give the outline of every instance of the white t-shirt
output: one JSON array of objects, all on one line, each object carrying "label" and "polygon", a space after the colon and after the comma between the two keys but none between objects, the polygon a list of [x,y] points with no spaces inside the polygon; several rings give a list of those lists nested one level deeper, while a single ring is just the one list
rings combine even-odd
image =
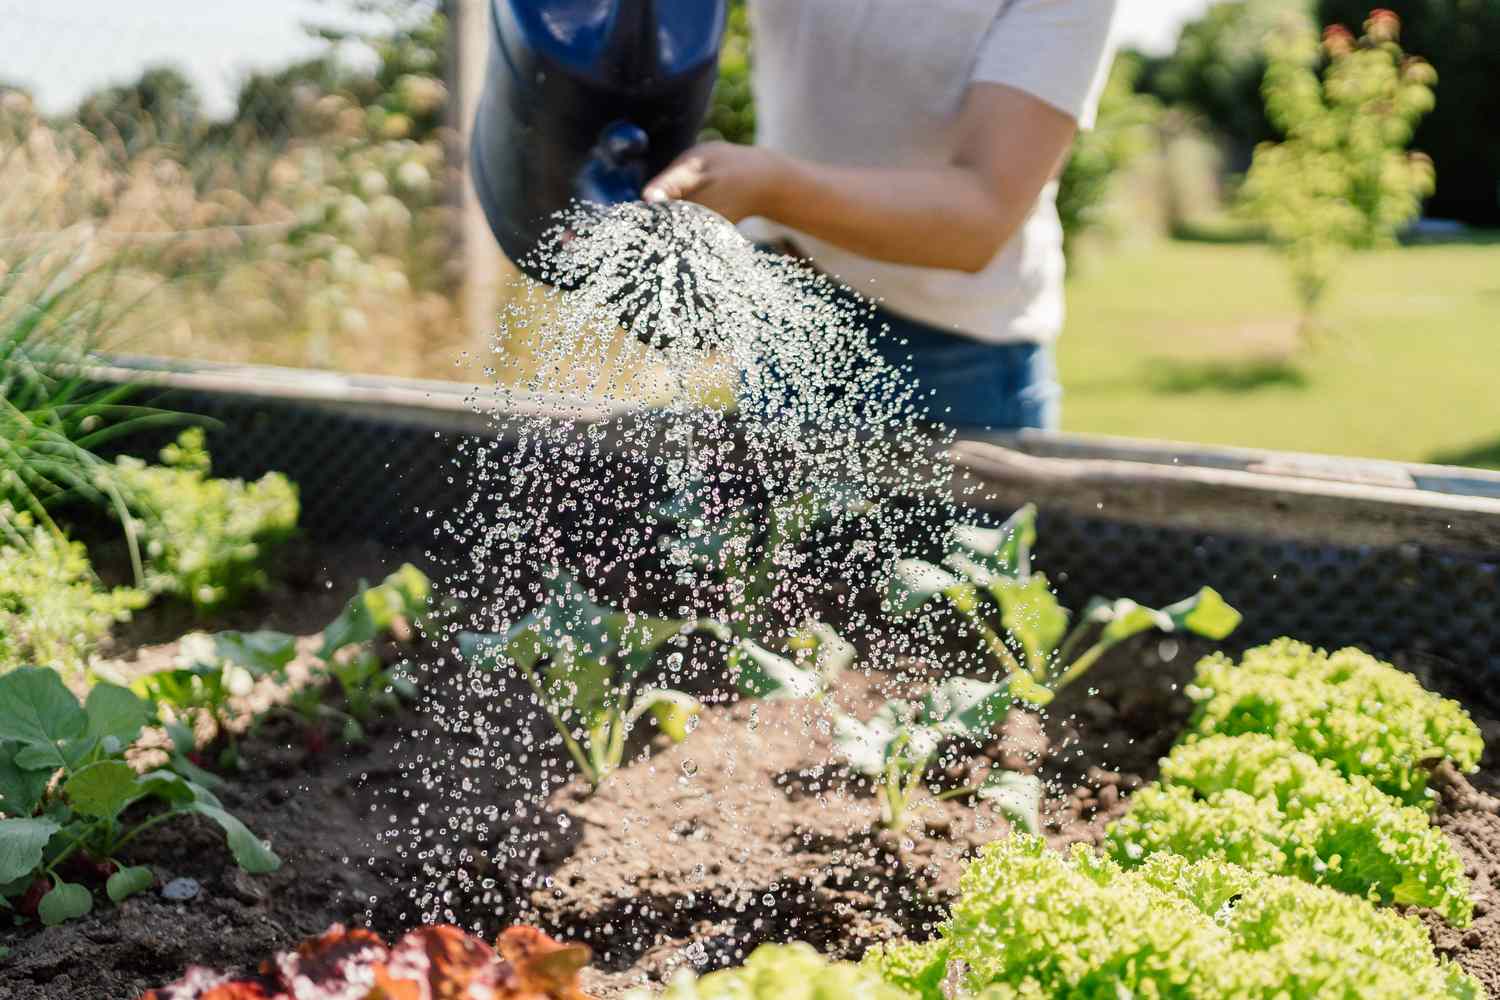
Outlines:
[{"label": "white t-shirt", "polygon": [[[1118,0],[750,0],[758,144],[807,160],[844,166],[901,167],[948,165],[956,151],[956,118],[967,87],[976,81],[1006,84],[1035,96],[1090,127],[1108,69],[1108,40]],[[1020,231],[981,273],[897,265],[864,258],[807,235],[752,219],[746,231],[756,238],[787,236],[822,269],[901,315],[986,342],[1051,341],[1062,328],[1064,265],[1054,183],[1047,185]]]}]

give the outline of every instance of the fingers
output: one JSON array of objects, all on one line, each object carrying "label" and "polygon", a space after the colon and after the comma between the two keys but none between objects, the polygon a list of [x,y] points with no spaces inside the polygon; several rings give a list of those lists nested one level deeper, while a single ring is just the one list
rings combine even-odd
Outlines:
[{"label": "fingers", "polygon": [[704,185],[707,176],[705,160],[698,156],[688,155],[675,162],[654,179],[648,183],[643,192],[643,198],[648,203],[661,203],[671,200],[687,199]]}]

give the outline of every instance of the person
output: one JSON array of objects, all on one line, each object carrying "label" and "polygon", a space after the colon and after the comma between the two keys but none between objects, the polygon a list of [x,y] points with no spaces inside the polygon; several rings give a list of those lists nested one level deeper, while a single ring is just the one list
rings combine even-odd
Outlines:
[{"label": "person", "polygon": [[870,332],[880,353],[914,377],[930,417],[961,429],[1056,428],[1061,400],[1051,345],[1064,323],[1062,232],[1055,205],[1056,182],[1078,129],[1090,127],[1107,72],[1109,38],[1118,0],[750,0],[758,136],[754,147],[713,141],[690,149],[645,186],[646,201],[690,200],[711,208],[763,241],[775,240],[876,303]]}]

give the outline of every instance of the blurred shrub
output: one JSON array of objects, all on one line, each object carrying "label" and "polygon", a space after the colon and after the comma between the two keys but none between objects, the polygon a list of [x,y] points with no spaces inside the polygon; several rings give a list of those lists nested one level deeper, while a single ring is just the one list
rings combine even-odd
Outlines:
[{"label": "blurred shrub", "polygon": [[[1414,143],[1432,157],[1441,182],[1427,206],[1430,213],[1479,225],[1500,225],[1500,116],[1500,0],[1380,0],[1402,20],[1404,43],[1430,60],[1441,81],[1438,106],[1418,127]],[[1321,24],[1337,23],[1356,31],[1368,13],[1370,0],[1322,0],[1316,5]]]},{"label": "blurred shrub", "polygon": [[1305,331],[1341,259],[1347,252],[1392,243],[1396,232],[1420,213],[1422,199],[1434,189],[1433,162],[1423,155],[1407,152],[1416,123],[1433,108],[1434,71],[1423,59],[1405,56],[1399,44],[1400,21],[1388,11],[1375,11],[1358,40],[1338,25],[1326,31],[1321,46],[1314,31],[1302,28],[1289,29],[1270,38],[1264,92],[1268,115],[1287,138],[1258,146],[1240,198],[1244,214],[1266,225],[1270,238],[1288,260],[1302,307]]},{"label": "blurred shrub", "polygon": [[457,275],[448,192],[453,176],[440,123],[447,95],[440,78],[445,21],[431,4],[397,18],[386,32],[361,37],[378,55],[376,68],[360,75],[328,56],[246,81],[236,117],[228,122],[203,122],[194,96],[176,75],[152,70],[135,83],[86,98],[74,122],[54,123],[41,117],[23,92],[0,92],[0,273],[38,240],[64,233],[117,261],[116,298],[136,304],[111,321],[110,347],[148,353],[401,374],[436,374],[448,367],[463,338],[452,302]]},{"label": "blurred shrub", "polygon": [[1240,173],[1248,167],[1253,149],[1260,143],[1277,137],[1278,133],[1265,112],[1260,92],[1267,65],[1264,43],[1269,32],[1289,24],[1310,23],[1307,14],[1309,0],[1232,0],[1211,5],[1199,19],[1186,25],[1173,52],[1169,56],[1144,59],[1139,88],[1170,107],[1187,110],[1200,117],[1227,148],[1230,169]]},{"label": "blurred shrub", "polygon": [[748,15],[745,0],[731,0],[728,25],[721,49],[718,78],[713,92],[710,110],[704,129],[704,139],[719,139],[742,144],[753,144],[756,134],[756,120],[751,77],[751,39]]},{"label": "blurred shrub", "polygon": [[1109,193],[1112,180],[1133,161],[1151,148],[1154,136],[1151,127],[1159,115],[1160,107],[1156,99],[1136,92],[1136,82],[1143,68],[1141,57],[1123,52],[1115,61],[1100,102],[1096,124],[1092,131],[1080,131],[1060,180],[1057,205],[1064,232],[1064,248],[1071,264],[1076,258],[1076,243],[1081,234],[1102,224],[1101,210]]},{"label": "blurred shrub", "polygon": [[161,452],[162,465],[151,465],[126,455],[118,458],[114,473],[138,500],[148,565],[145,584],[151,593],[173,594],[187,601],[199,612],[213,611],[239,603],[250,594],[270,586],[265,566],[270,553],[295,533],[300,510],[296,488],[280,473],[269,473],[254,482],[210,478],[211,465],[201,428],[192,428]]}]

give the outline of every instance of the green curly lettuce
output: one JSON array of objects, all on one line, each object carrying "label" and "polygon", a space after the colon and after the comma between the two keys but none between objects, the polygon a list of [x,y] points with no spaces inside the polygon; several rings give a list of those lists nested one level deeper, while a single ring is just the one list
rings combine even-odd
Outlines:
[{"label": "green curly lettuce", "polygon": [[947,942],[938,939],[921,943],[897,941],[878,944],[866,953],[861,965],[888,983],[921,1000],[943,1000],[944,996],[942,986],[946,978],[950,952]]},{"label": "green curly lettuce", "polygon": [[42,528],[32,528],[26,515],[20,515],[8,541],[0,543],[0,673],[27,664],[46,664],[64,672],[84,669],[92,652],[116,622],[128,621],[133,611],[145,606],[147,594],[128,588],[106,589],[98,582],[82,543],[67,541]]},{"label": "green curly lettuce", "polygon": [[1426,811],[1389,797],[1362,776],[1347,777],[1271,737],[1249,734],[1238,736],[1215,736],[1178,746],[1164,762],[1159,782],[1135,792],[1129,813],[1107,830],[1108,853],[1123,865],[1135,865],[1157,851],[1227,861],[1258,872],[1291,876],[1379,901],[1432,907],[1457,927],[1471,921],[1473,905],[1462,862],[1443,833],[1431,825]]},{"label": "green curly lettuce", "polygon": [[[907,992],[882,980],[876,973],[857,965],[828,961],[807,944],[795,943],[787,945],[762,945],[751,954],[743,966],[709,974],[700,978],[685,970],[675,978],[659,1000],[908,1000]],[[658,1000],[650,991],[638,990],[625,994],[624,1000]]]},{"label": "green curly lettuce", "polygon": [[1261,733],[1282,739],[1300,750],[1334,765],[1344,774],[1364,776],[1382,790],[1412,804],[1425,801],[1431,761],[1447,759],[1464,772],[1476,771],[1484,748],[1479,730],[1460,704],[1425,690],[1412,675],[1353,648],[1329,654],[1294,640],[1282,639],[1246,652],[1239,665],[1219,653],[1200,661],[1195,680],[1186,692],[1198,705],[1188,731],[1197,736]]},{"label": "green curly lettuce", "polygon": [[296,487],[281,474],[272,472],[255,481],[212,478],[202,428],[191,428],[161,452],[162,465],[150,465],[129,456],[119,457],[114,473],[137,501],[148,560],[146,587],[153,592],[180,596],[202,613],[229,606],[270,585],[264,564],[270,550],[288,540],[295,533],[300,511]]},{"label": "green curly lettuce", "polygon": [[1125,996],[1175,1000],[1307,1000],[1335,996],[1390,1000],[1420,997],[1477,1000],[1484,995],[1479,984],[1451,962],[1434,958],[1423,926],[1413,918],[1374,907],[1365,900],[1291,878],[1259,874],[1225,862],[1158,855],[1128,869],[1079,845],[1067,856],[1048,850],[1038,837],[1019,835],[986,846],[960,879],[960,896],[936,943],[908,949],[898,945],[876,949],[864,964],[926,1000],[939,1000],[923,961],[945,957],[960,974],[961,995],[990,1000],[1046,1000],[1059,997],[1112,998]]}]

